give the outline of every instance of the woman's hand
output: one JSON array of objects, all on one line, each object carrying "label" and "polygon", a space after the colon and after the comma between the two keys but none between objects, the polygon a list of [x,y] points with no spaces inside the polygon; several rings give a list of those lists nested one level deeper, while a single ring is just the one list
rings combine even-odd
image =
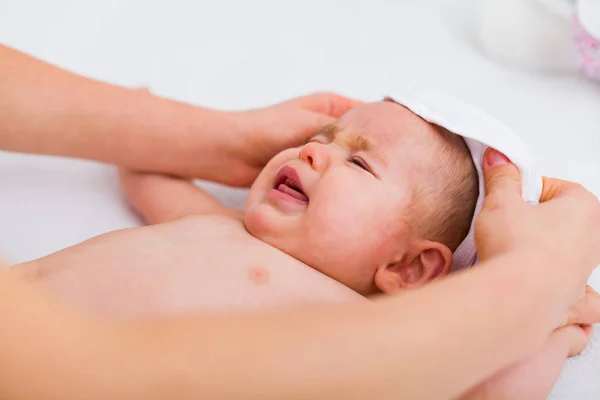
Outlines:
[{"label": "woman's hand", "polygon": [[132,90],[92,80],[60,69],[0,44],[0,149],[8,151],[81,158],[99,161],[138,171],[171,174],[188,178],[200,178],[237,186],[248,186],[270,158],[283,149],[299,145],[324,125],[330,123],[359,102],[328,93],[310,95],[258,110],[238,112],[224,112],[207,109],[151,95],[145,90]]},{"label": "woman's hand", "polygon": [[521,198],[521,182],[518,169],[503,155],[489,148],[486,153],[484,166],[486,197],[482,210],[476,222],[476,244],[480,261],[511,257],[524,261],[518,265],[506,265],[505,268],[518,267],[510,271],[525,281],[540,283],[531,287],[543,291],[545,300],[544,308],[552,311],[557,329],[550,333],[544,345],[533,354],[497,373],[479,385],[461,399],[466,400],[545,399],[552,389],[559,375],[566,356],[580,353],[592,337],[592,323],[600,322],[600,296],[590,287],[585,285],[592,271],[600,262],[600,204],[597,198],[577,184],[546,177],[539,206],[528,205]]},{"label": "woman's hand", "polygon": [[154,136],[147,131],[141,143],[131,151],[127,152],[127,159],[110,161],[133,170],[155,173],[164,173],[189,178],[198,178],[235,186],[250,186],[267,162],[280,151],[303,144],[322,127],[333,122],[347,111],[361,102],[330,93],[316,93],[259,109],[229,112],[206,109],[153,96],[144,88],[131,91],[136,97],[132,102],[141,110],[138,119],[158,128],[168,122],[171,130],[158,129]]},{"label": "woman's hand", "polygon": [[514,364],[502,370],[461,397],[460,400],[511,400],[515,399],[542,400],[547,398],[556,384],[564,365],[566,358],[580,354],[588,344],[592,338],[594,331],[593,324],[600,323],[600,295],[587,285],[586,290],[588,301],[594,301],[595,305],[586,315],[581,317],[579,321],[554,330],[546,340],[542,347],[529,357]]},{"label": "woman's hand", "polygon": [[541,204],[536,206],[526,204],[521,197],[521,184],[518,169],[501,154],[491,149],[486,152],[484,171],[487,196],[475,227],[477,249],[481,261],[516,253],[525,261],[517,273],[525,279],[539,280],[556,306],[562,308],[561,320],[564,325],[569,318],[573,320],[581,319],[577,314],[586,313],[597,301],[585,303],[576,313],[567,313],[582,297],[585,285],[594,268],[600,264],[600,204],[597,198],[578,184],[545,177]]},{"label": "woman's hand", "polygon": [[581,353],[591,338],[594,328],[590,325],[569,325],[554,331],[548,338],[542,347],[532,356],[506,368],[473,389],[468,394],[461,396],[459,400],[512,400],[516,399],[539,400],[545,400],[551,392],[557,381],[563,368],[566,358]]},{"label": "woman's hand", "polygon": [[355,100],[329,93],[316,93],[283,102],[269,107],[253,110],[229,113],[234,122],[235,126],[230,135],[224,136],[228,141],[224,150],[230,164],[230,174],[214,178],[217,180],[235,186],[249,186],[267,162],[280,151],[303,144],[322,127],[333,122],[347,111],[361,103]]}]

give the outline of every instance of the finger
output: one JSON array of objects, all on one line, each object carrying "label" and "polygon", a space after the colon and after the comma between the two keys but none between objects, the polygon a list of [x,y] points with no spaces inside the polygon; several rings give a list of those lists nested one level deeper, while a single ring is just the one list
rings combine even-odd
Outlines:
[{"label": "finger", "polygon": [[546,177],[542,177],[543,183],[542,196],[541,194],[540,202],[544,202],[564,196],[573,196],[580,197],[584,196],[589,197],[587,190],[580,185],[576,183],[555,178]]},{"label": "finger", "polygon": [[300,115],[302,123],[300,130],[297,126],[295,129],[289,129],[282,131],[281,135],[287,139],[285,141],[288,145],[288,147],[293,147],[306,144],[307,140],[314,136],[317,132],[327,125],[334,123],[336,119],[330,116],[305,110],[299,110],[303,112]]},{"label": "finger", "polygon": [[293,144],[305,144],[307,139],[312,137],[320,130],[324,127],[331,124],[335,123],[337,119],[331,116],[323,114],[306,110],[302,114],[302,119],[304,126],[303,130],[298,130],[290,131],[291,134],[298,139],[297,143]]},{"label": "finger", "polygon": [[519,170],[505,155],[489,147],[484,156],[485,160],[484,165],[484,176],[486,195],[501,199],[521,199],[521,192],[522,188]]},{"label": "finger", "polygon": [[543,176],[542,179],[543,184],[542,193],[540,198],[540,202],[544,202],[554,198],[558,196],[565,184],[568,184],[569,182],[560,179]]},{"label": "finger", "polygon": [[588,285],[586,288],[584,296],[578,303],[569,310],[569,316],[567,321],[567,325],[574,324],[585,324],[600,323],[600,295],[592,288]]},{"label": "finger", "polygon": [[570,325],[560,328],[553,332],[553,336],[560,337],[560,340],[565,340],[567,343],[569,357],[580,354],[586,347],[592,338],[593,328],[591,324],[584,324],[580,325]]},{"label": "finger", "polygon": [[286,102],[289,104],[293,104],[305,109],[329,116],[336,118],[341,117],[344,113],[362,103],[359,101],[335,94],[322,92],[301,97]]},{"label": "finger", "polygon": [[323,114],[317,113],[313,113],[311,119],[311,120],[314,125],[316,130],[318,130],[322,128],[327,125],[333,124],[336,120],[336,118]]}]

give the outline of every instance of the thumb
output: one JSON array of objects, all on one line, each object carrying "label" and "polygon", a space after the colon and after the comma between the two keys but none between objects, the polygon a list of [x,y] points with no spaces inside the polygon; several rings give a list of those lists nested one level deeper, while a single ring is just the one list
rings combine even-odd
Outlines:
[{"label": "thumb", "polygon": [[522,188],[520,174],[518,169],[505,155],[490,147],[486,151],[484,158],[484,176],[486,196],[500,196],[505,199],[514,198],[521,199],[521,192]]}]

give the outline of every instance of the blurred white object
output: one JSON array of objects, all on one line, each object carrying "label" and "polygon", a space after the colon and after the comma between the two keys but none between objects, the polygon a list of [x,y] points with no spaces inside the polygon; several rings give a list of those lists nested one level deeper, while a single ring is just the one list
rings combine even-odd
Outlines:
[{"label": "blurred white object", "polygon": [[574,0],[479,0],[475,24],[475,35],[484,52],[488,55],[506,64],[527,68],[553,70],[572,70],[576,69],[575,54],[571,33],[572,25],[572,16],[574,12]]},{"label": "blurred white object", "polygon": [[582,24],[587,31],[591,35],[596,39],[600,40],[600,0],[577,0],[577,10]]}]

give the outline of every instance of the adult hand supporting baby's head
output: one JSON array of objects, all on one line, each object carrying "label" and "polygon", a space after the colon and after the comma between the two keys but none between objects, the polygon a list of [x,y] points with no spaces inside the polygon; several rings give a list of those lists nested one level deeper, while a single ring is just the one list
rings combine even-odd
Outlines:
[{"label": "adult hand supporting baby's head", "polygon": [[239,112],[235,112],[230,114],[237,123],[233,124],[240,129],[234,129],[234,138],[230,138],[229,142],[234,146],[233,161],[235,174],[229,174],[229,179],[226,183],[237,186],[243,186],[251,184],[258,174],[270,159],[283,150],[305,144],[308,139],[324,126],[333,122],[348,111],[362,102],[331,93],[315,93],[263,108]]},{"label": "adult hand supporting baby's head", "polygon": [[[475,227],[476,245],[480,260],[484,261],[511,254],[524,261],[515,272],[524,278],[541,281],[553,291],[557,306],[564,307],[565,313],[581,299],[585,291],[585,285],[594,268],[600,264],[600,203],[596,197],[578,184],[551,178],[544,178],[544,186],[539,205],[531,205],[524,202],[521,196],[521,182],[519,170],[502,154],[489,148],[485,155],[484,172],[486,196],[482,210],[477,219]],[[568,321],[575,321],[582,318],[571,314]],[[577,312],[586,314],[588,306]]]},{"label": "adult hand supporting baby's head", "polygon": [[142,87],[128,91],[136,94],[134,103],[142,109],[141,114],[147,119],[156,114],[173,124],[168,135],[161,136],[164,128],[160,127],[159,133],[146,135],[151,138],[155,136],[161,140],[158,148],[161,152],[161,158],[151,153],[151,160],[147,159],[147,144],[138,147],[143,150],[136,164],[129,155],[125,163],[121,160],[116,164],[136,170],[171,174],[187,178],[198,178],[236,186],[250,186],[269,160],[283,150],[304,144],[322,127],[333,122],[361,102],[336,94],[323,92],[303,96],[266,107],[241,111],[224,111],[210,110],[164,99],[152,95],[148,88]]}]

